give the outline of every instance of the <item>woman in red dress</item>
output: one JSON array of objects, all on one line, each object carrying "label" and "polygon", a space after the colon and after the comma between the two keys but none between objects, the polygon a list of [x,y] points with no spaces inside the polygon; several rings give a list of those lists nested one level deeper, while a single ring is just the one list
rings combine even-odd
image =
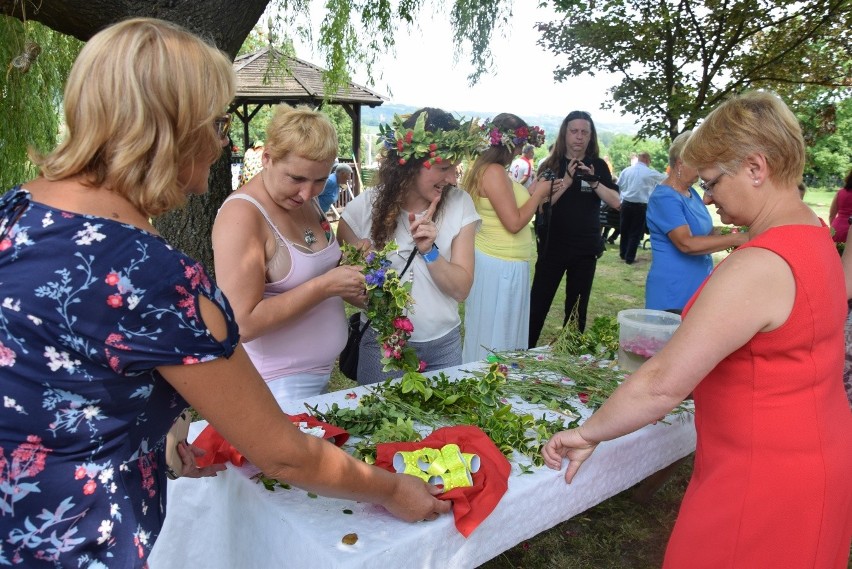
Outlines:
[{"label": "woman in red dress", "polygon": [[775,95],[755,92],[727,101],[708,116],[686,145],[682,158],[698,169],[706,205],[714,204],[723,222],[749,226],[749,240],[719,265],[685,308],[683,323],[666,347],[634,373],[587,422],[578,428],[556,434],[542,450],[548,467],[559,469],[563,458],[570,459],[565,476],[569,483],[600,442],[622,436],[656,420],[692,393],[694,398],[697,441],[694,470],[666,554],[664,568],[847,568],[852,534],[852,487],[847,480],[852,468],[852,418],[842,386],[845,305],[843,272],[828,229],[800,199],[797,189],[804,165],[804,145],[797,119]]}]

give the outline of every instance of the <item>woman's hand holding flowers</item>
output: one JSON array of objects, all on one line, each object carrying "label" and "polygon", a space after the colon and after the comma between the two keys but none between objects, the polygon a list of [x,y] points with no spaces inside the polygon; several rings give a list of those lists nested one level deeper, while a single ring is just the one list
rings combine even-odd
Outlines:
[{"label": "woman's hand holding flowers", "polygon": [[339,296],[352,305],[360,307],[364,307],[366,302],[366,284],[364,274],[362,273],[363,267],[358,265],[341,265],[329,271],[324,275],[323,288],[330,297]]}]

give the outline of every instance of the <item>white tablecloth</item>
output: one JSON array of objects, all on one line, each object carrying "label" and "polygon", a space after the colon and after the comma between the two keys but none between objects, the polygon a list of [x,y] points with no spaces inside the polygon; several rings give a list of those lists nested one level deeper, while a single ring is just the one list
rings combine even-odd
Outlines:
[{"label": "white tablecloth", "polygon": [[[513,463],[507,491],[494,511],[466,540],[455,528],[451,514],[434,521],[409,524],[396,519],[379,506],[322,497],[312,497],[299,488],[268,490],[248,477],[257,471],[250,466],[239,468],[232,466],[214,478],[169,481],[166,522],[149,559],[151,569],[191,568],[224,569],[243,568],[266,569],[310,566],[324,568],[375,568],[385,564],[394,569],[419,568],[472,568],[529,538],[596,505],[692,452],[695,447],[695,432],[691,414],[668,418],[670,424],[657,423],[618,440],[602,443],[569,486],[565,484],[563,473],[540,467],[524,475],[517,463],[529,464],[520,454]],[[365,394],[366,387],[310,398],[305,402],[322,410],[336,401],[340,406],[356,406],[358,399],[347,399],[346,393]],[[292,414],[305,412],[304,401],[280,402],[285,411]],[[357,533],[357,543],[345,546],[341,540],[345,534]],[[190,439],[197,435],[207,423],[194,423]],[[459,369],[444,370],[450,377],[463,375]]]}]

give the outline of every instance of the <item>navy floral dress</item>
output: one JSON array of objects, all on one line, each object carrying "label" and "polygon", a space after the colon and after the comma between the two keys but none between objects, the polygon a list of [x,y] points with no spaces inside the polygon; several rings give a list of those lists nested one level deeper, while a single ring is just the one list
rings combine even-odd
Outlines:
[{"label": "navy floral dress", "polygon": [[[112,220],[62,211],[31,201],[29,193],[17,187],[0,198],[0,422],[0,565],[76,567],[143,567],[165,516],[165,470],[163,447],[165,433],[187,403],[153,368],[165,365],[189,365],[231,355],[238,341],[237,328],[227,301],[199,264],[176,250],[158,236]],[[199,313],[199,296],[205,296],[222,309],[228,322],[228,338],[220,343],[208,333]]]}]

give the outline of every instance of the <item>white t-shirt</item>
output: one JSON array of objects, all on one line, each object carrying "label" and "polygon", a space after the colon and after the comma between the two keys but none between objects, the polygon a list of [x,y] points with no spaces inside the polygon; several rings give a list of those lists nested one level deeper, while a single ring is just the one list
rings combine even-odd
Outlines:
[{"label": "white t-shirt", "polygon": [[[515,181],[524,185],[524,187],[529,188],[533,180],[531,163],[521,155],[513,161],[509,170],[511,178]],[[526,181],[523,180],[526,176]]]},{"label": "white t-shirt", "polygon": [[[402,279],[409,279],[412,284],[412,294],[414,305],[409,316],[414,327],[411,340],[418,342],[430,341],[444,336],[461,323],[458,312],[458,301],[442,292],[434,281],[425,262],[417,253]],[[451,262],[452,243],[463,227],[475,222],[477,231],[481,220],[469,195],[459,188],[451,188],[445,198],[446,202],[436,222],[438,231],[435,243],[442,257]],[[377,191],[371,188],[360,194],[346,205],[342,217],[358,238],[369,238],[372,225],[372,205]],[[402,211],[397,219],[397,226],[393,236],[398,246],[397,251],[390,256],[393,268],[401,272],[414,246],[409,230],[408,211]],[[425,212],[417,212],[414,217],[420,218]]]}]

